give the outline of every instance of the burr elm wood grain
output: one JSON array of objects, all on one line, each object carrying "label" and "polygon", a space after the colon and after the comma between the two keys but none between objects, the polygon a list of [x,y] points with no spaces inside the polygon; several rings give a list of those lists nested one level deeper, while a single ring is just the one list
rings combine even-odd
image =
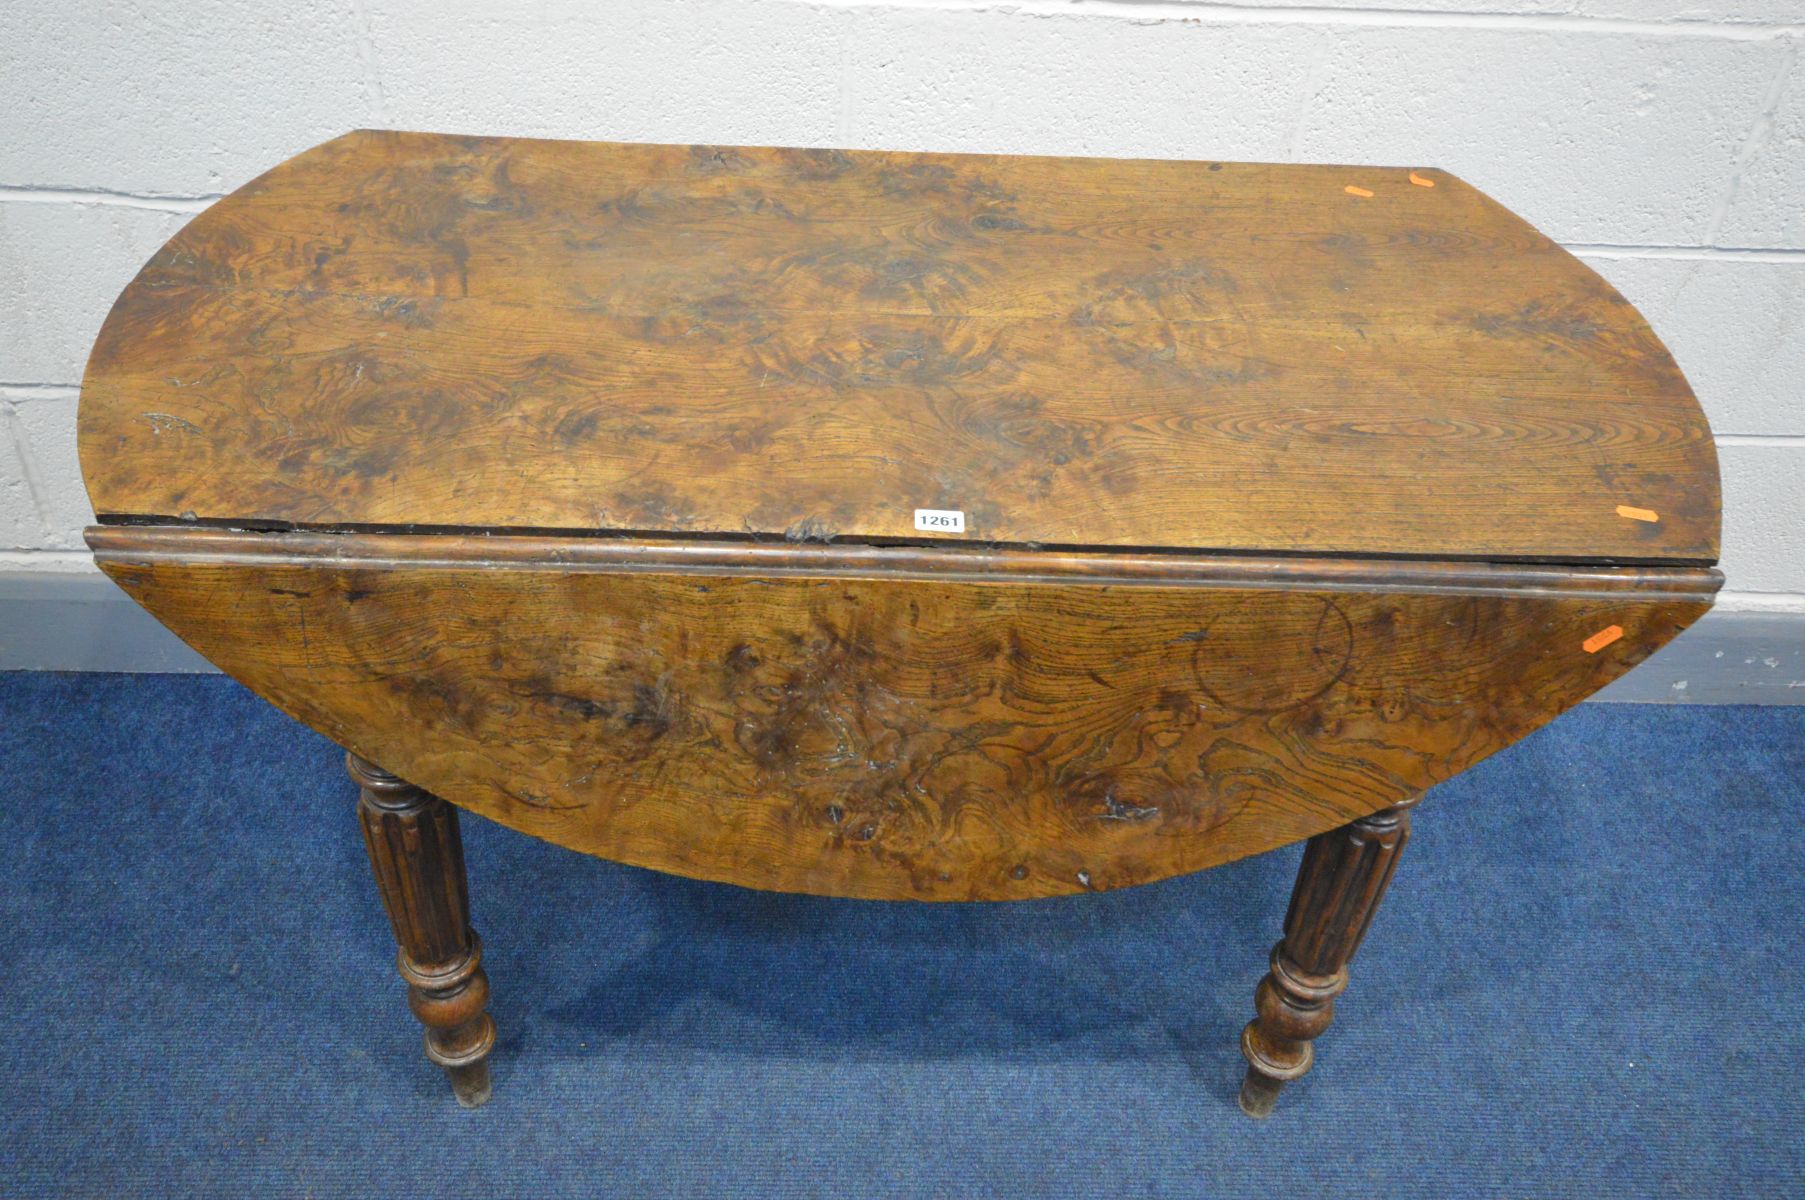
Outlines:
[{"label": "burr elm wood grain", "polygon": [[[969,541],[1523,559],[1712,562],[1717,553],[1717,464],[1708,428],[1680,372],[1635,310],[1594,273],[1501,206],[1449,175],[1400,169],[574,143],[359,131],[316,148],[260,177],[196,218],[126,288],[100,334],[85,378],[79,437],[85,478],[101,517],[184,517],[233,524],[720,533],[861,541],[912,537],[915,507],[965,511]],[[1655,523],[1624,518],[1619,505],[1658,513]]]},{"label": "burr elm wood grain", "polygon": [[[627,543],[590,539],[321,534],[118,528],[92,534],[97,560],[132,596],[208,658],[301,721],[439,796],[562,846],[668,872],[769,889],[886,899],[973,900],[1044,896],[1140,884],[1300,840],[1416,794],[1518,739],[1632,666],[1707,609],[1717,576],[1706,570],[1601,568],[1570,572],[1455,564],[1399,564],[863,548]],[[1586,653],[1584,639],[1607,624],[1626,631],[1606,652]]]}]

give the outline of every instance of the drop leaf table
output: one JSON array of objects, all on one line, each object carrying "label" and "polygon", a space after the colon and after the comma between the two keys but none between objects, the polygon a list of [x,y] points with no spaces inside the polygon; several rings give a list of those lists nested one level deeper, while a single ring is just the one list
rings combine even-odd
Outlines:
[{"label": "drop leaf table", "polygon": [[226,673],[348,749],[363,831],[427,1049],[467,1105],[487,1099],[493,1027],[465,883],[457,807],[605,859],[756,888],[875,899],[984,901],[1079,894],[1145,883],[1308,839],[1290,908],[1245,1033],[1244,1109],[1261,1116],[1308,1066],[1426,789],[1523,737],[1648,656],[1708,609],[1718,585],[1719,488],[1711,431],[1672,357],[1619,293],[1529,225],[1457,178],[1432,170],[557,142],[360,131],[280,164],[196,217],[124,289],[98,337],[84,379],[78,432],[97,562],[136,600]]}]

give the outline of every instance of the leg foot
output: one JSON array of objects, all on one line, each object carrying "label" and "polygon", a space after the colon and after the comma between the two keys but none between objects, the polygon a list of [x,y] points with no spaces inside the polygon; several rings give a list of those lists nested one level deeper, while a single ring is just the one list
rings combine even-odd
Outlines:
[{"label": "leg foot", "polygon": [[1242,1111],[1253,1118],[1264,1118],[1271,1115],[1284,1082],[1262,1074],[1250,1066],[1245,1074],[1238,1098]]},{"label": "leg foot", "polygon": [[489,1068],[486,1060],[469,1066],[446,1068],[456,1100],[463,1108],[470,1109],[481,1107],[491,1098],[491,1084]]},{"label": "leg foot", "polygon": [[1243,1030],[1241,1045],[1249,1067],[1239,1096],[1242,1109],[1255,1118],[1269,1116],[1285,1083],[1303,1076],[1313,1064],[1313,1041],[1332,1023],[1334,998],[1347,987],[1347,968],[1369,926],[1408,836],[1414,798],[1309,840],[1299,871],[1282,939],[1273,949],[1268,973],[1255,992],[1256,1019]]},{"label": "leg foot", "polygon": [[354,755],[347,755],[347,770],[361,788],[359,814],[372,866],[398,943],[397,969],[408,986],[409,1007],[425,1027],[426,1057],[446,1070],[459,1103],[468,1108],[480,1107],[491,1096],[487,1059],[495,1040],[494,1023],[485,1010],[490,987],[481,965],[481,942],[468,923],[468,894],[456,808]]}]

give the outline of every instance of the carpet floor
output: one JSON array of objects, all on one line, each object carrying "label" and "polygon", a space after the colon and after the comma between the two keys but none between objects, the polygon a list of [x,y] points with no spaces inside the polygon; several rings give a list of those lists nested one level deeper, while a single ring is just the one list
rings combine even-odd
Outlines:
[{"label": "carpet floor", "polygon": [[1436,1196],[1784,1196],[1805,1193],[1805,855],[1805,708],[1587,706],[1433,793],[1310,1074],[1263,1124],[1238,1112],[1239,1032],[1284,910],[1297,847],[1125,893],[1006,905],[887,904],[772,895],[672,878],[583,857],[467,817],[469,875],[499,1029],[492,1104],[466,1113],[422,1056],[352,813],[354,794],[333,747],[221,677],[0,674],[0,1194],[12,1196]]}]

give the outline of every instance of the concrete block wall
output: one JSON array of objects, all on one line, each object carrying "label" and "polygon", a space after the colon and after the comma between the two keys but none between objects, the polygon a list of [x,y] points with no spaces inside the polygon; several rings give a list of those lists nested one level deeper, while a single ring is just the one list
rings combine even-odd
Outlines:
[{"label": "concrete block wall", "polygon": [[1727,607],[1805,614],[1805,202],[1805,0],[1315,0],[1303,7],[1267,0],[537,0],[133,0],[12,0],[0,9],[0,572],[88,571],[78,532],[89,517],[73,454],[74,399],[86,351],[113,297],[150,253],[196,211],[276,161],[353,126],[377,126],[581,138],[1429,165],[1453,170],[1515,209],[1591,263],[1643,309],[1690,376],[1719,435],[1725,480]]}]

